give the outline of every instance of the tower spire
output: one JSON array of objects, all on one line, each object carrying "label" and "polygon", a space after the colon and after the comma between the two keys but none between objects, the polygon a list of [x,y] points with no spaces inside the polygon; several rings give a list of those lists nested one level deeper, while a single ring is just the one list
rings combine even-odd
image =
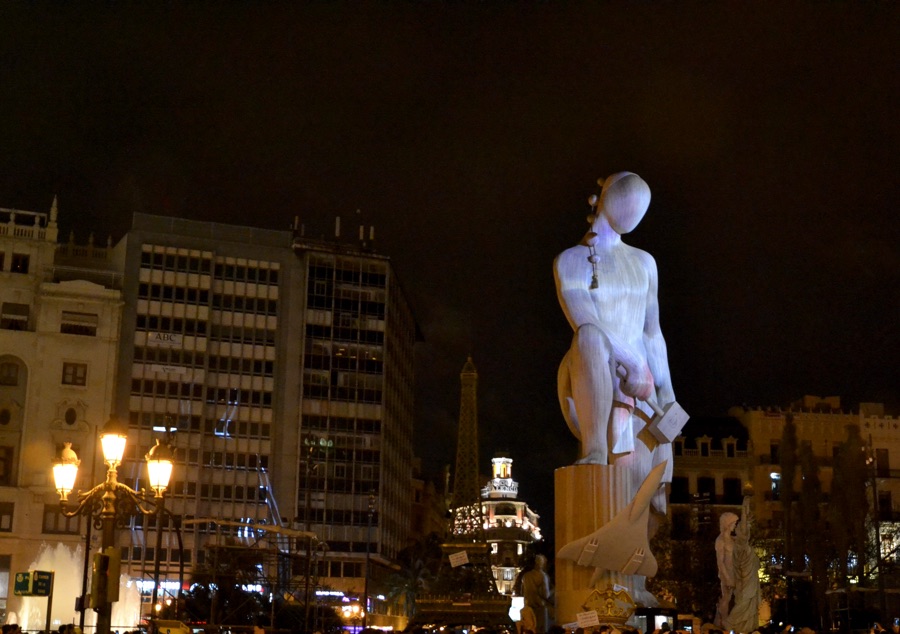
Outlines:
[{"label": "tower spire", "polygon": [[480,489],[478,478],[478,435],[477,412],[477,392],[478,374],[470,354],[461,371],[460,409],[453,493],[451,503],[451,535],[469,537],[476,540],[483,535]]}]

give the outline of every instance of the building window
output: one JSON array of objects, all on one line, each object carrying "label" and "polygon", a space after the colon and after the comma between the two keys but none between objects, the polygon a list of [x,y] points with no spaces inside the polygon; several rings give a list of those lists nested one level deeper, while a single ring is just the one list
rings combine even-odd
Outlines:
[{"label": "building window", "polygon": [[29,264],[30,256],[27,254],[23,254],[13,253],[11,260],[11,272],[18,273],[27,274],[29,269]]},{"label": "building window", "polygon": [[0,486],[15,486],[14,469],[14,448],[11,446],[0,446]]},{"label": "building window", "polygon": [[30,309],[29,305],[9,302],[3,302],[2,307],[2,312],[0,312],[0,328],[10,330],[18,330],[22,331],[27,330]]},{"label": "building window", "polygon": [[689,480],[687,477],[681,476],[676,476],[672,478],[671,487],[670,500],[671,504],[686,503],[690,502]]},{"label": "building window", "polygon": [[0,532],[12,532],[12,528],[14,507],[14,503],[10,502],[0,502]]},{"label": "building window", "polygon": [[59,504],[45,504],[44,507],[42,532],[50,534],[80,534],[79,517],[68,518],[62,515]]},{"label": "building window", "polygon": [[712,502],[715,500],[715,478],[711,477],[697,477],[697,491],[700,496]]},{"label": "building window", "polygon": [[0,365],[0,385],[10,386],[14,386],[18,385],[18,364],[13,362],[2,362]]},{"label": "building window", "polygon": [[64,362],[62,376],[62,384],[66,385],[81,386],[85,386],[86,382],[87,364],[81,363],[72,363]]},{"label": "building window", "polygon": [[0,583],[0,609],[6,615],[7,600],[8,598],[8,590],[10,586],[11,566],[11,555],[0,555]]},{"label": "building window", "polygon": [[724,478],[723,482],[724,504],[741,504],[743,498],[742,489],[742,482],[740,478]]},{"label": "building window", "polygon": [[98,325],[98,316],[94,314],[65,311],[62,312],[60,331],[61,333],[88,336],[96,336]]}]

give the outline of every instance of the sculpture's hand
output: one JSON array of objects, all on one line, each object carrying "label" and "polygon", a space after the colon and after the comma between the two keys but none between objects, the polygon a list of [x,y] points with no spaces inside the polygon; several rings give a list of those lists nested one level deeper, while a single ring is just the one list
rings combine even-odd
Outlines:
[{"label": "sculpture's hand", "polygon": [[618,373],[620,377],[620,387],[623,392],[628,395],[645,401],[654,395],[654,380],[649,367],[645,362],[638,365],[625,362],[618,365]]}]

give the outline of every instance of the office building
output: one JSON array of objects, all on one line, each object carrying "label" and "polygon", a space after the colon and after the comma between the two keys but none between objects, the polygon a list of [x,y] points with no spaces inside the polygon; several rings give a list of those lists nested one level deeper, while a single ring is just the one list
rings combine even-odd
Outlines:
[{"label": "office building", "polygon": [[290,231],[274,231],[135,214],[132,228],[117,249],[125,274],[122,340],[116,410],[129,418],[134,443],[122,471],[139,482],[142,457],[162,430],[175,428],[176,468],[167,506],[183,519],[181,549],[170,530],[163,536],[161,553],[154,552],[156,537],[152,524],[132,532],[132,543],[122,549],[135,576],[159,555],[166,577],[172,579],[181,558],[187,568],[210,564],[209,540],[225,532],[249,545],[254,536],[205,519],[268,524],[315,533],[319,582],[347,592],[361,592],[368,574],[376,589],[392,557],[404,546],[409,524],[411,491],[414,321],[389,259],[373,252],[363,243],[311,240]]}]

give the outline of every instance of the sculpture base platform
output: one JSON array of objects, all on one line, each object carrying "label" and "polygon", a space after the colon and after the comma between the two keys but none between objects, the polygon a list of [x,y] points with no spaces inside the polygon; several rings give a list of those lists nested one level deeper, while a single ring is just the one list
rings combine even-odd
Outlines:
[{"label": "sculpture base platform", "polygon": [[[636,492],[629,472],[625,467],[610,465],[580,464],[560,468],[555,471],[555,503],[556,550],[573,541],[591,534],[606,524],[621,510],[630,504]],[[645,588],[645,577],[610,571],[601,571],[592,586],[595,568],[576,565],[574,561],[557,558],[555,565],[556,622],[562,625],[576,622],[578,614],[593,610],[597,612],[600,623],[625,624],[632,616],[636,607],[658,607],[658,601]]]}]

